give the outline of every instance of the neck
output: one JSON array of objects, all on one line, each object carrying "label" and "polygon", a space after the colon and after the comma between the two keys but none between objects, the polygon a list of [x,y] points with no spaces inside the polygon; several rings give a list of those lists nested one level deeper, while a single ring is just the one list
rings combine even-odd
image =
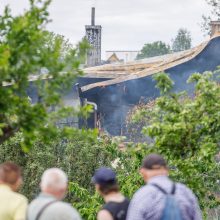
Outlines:
[{"label": "neck", "polygon": [[109,202],[113,201],[114,202],[120,202],[124,200],[124,196],[119,192],[111,192],[113,193],[109,193],[108,195],[103,195],[104,200],[106,203]]},{"label": "neck", "polygon": [[8,187],[12,190],[14,191],[13,186],[2,181],[0,181],[0,185],[4,185]]},{"label": "neck", "polygon": [[60,198],[60,194],[59,196],[56,192],[52,192],[49,190],[45,190],[41,192],[44,194],[46,194],[55,198],[59,200]]},{"label": "neck", "polygon": [[160,176],[164,177],[162,176],[167,177],[168,176],[167,173],[163,172],[165,173],[156,174],[158,175],[153,175],[149,178],[146,180],[146,184],[147,183],[153,179],[157,177],[162,177]]}]

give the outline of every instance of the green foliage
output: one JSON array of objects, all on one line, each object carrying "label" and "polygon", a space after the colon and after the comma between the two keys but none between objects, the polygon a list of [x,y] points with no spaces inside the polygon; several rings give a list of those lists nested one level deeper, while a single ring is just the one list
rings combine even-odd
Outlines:
[{"label": "green foliage", "polygon": [[190,32],[186,29],[182,28],[181,27],[178,31],[177,35],[173,41],[172,45],[172,49],[175,53],[176,52],[187,50],[191,48],[191,43],[192,41]]},{"label": "green foliage", "polygon": [[[63,106],[61,100],[62,94],[72,86],[75,78],[82,73],[79,67],[82,56],[82,50],[84,53],[87,43],[80,43],[78,47],[74,49],[62,36],[58,36],[47,32],[45,28],[49,21],[48,14],[48,7],[51,1],[47,0],[43,1],[39,0],[30,0],[30,9],[26,11],[21,15],[13,17],[9,8],[5,8],[4,14],[0,16],[0,72],[1,76],[0,83],[0,143],[2,143],[17,132],[22,132],[23,136],[22,143],[23,150],[27,150],[38,136],[44,137],[45,142],[56,136],[57,131],[54,124],[55,119],[67,116],[61,113]],[[39,99],[38,103],[32,104],[27,96],[27,91],[32,80],[32,88],[36,87],[38,91]],[[57,114],[50,114],[48,110],[52,106],[56,106],[59,111]],[[76,111],[69,109],[68,116],[75,115]]]},{"label": "green foliage", "polygon": [[73,206],[78,210],[79,210],[80,214],[81,215],[83,219],[92,220],[96,220],[96,216],[101,207],[101,205],[103,202],[100,196],[96,193],[95,194],[90,192],[86,189],[79,186],[78,184],[74,183],[70,183],[69,190],[70,188],[70,192],[72,192],[77,199],[73,202]]},{"label": "green foliage", "polygon": [[206,35],[210,35],[211,32],[210,23],[212,21],[220,20],[220,0],[206,0],[207,4],[210,6],[211,10],[209,15],[203,15],[202,18],[201,29],[205,36]]},{"label": "green foliage", "polygon": [[157,81],[156,89],[157,88],[159,89],[161,94],[166,94],[168,92],[172,89],[174,83],[169,77],[166,73],[162,72],[163,73],[159,73],[153,76],[153,79]]},{"label": "green foliage", "polygon": [[[186,93],[174,94],[169,92],[157,99],[151,114],[151,118],[143,129],[144,134],[150,137],[154,140],[154,151],[160,153],[166,157],[172,168],[171,175],[174,179],[186,184],[195,192],[199,199],[202,209],[215,207],[219,203],[216,199],[216,192],[220,190],[217,182],[220,178],[219,173],[219,165],[216,160],[216,156],[219,150],[220,126],[220,88],[218,84],[215,80],[220,71],[214,73],[208,72],[201,74],[193,74],[188,81],[195,84],[195,96],[191,98],[184,94]],[[143,111],[139,120],[142,121],[149,117],[149,111]],[[160,88],[166,87],[159,79],[158,83]],[[140,115],[139,110],[136,114]],[[166,74],[163,78],[167,78]],[[168,87],[170,87],[169,82]]]},{"label": "green foliage", "polygon": [[[24,185],[22,188],[22,192],[31,199],[34,198],[39,191],[39,187],[40,177],[45,170],[46,169],[52,167],[58,167],[63,169],[68,174],[69,180],[87,189],[89,193],[94,192],[93,186],[91,184],[91,177],[95,170],[100,166],[109,166],[114,159],[116,145],[107,137],[97,138],[97,131],[87,130],[87,131],[75,129],[76,130],[71,129],[71,134],[69,134],[68,138],[63,139],[63,131],[60,131],[58,136],[50,142],[46,144],[40,139],[36,140],[28,153],[24,153],[21,148],[20,145],[23,136],[19,133],[14,137],[0,145],[0,163],[7,161],[12,161],[17,163],[23,167]],[[75,194],[70,193],[67,199],[70,201],[76,198]]]},{"label": "green foliage", "polygon": [[164,42],[160,41],[155,41],[157,42],[149,43],[145,44],[142,49],[140,53],[137,55],[137,59],[142,59],[150,57],[158,56],[161,55],[168,54],[172,51],[170,51],[170,46],[165,44]]},{"label": "green foliage", "polygon": [[[125,151],[120,151],[115,148],[113,151],[108,148],[112,154],[114,159],[110,165],[111,168],[116,170],[119,184],[121,187],[121,192],[130,199],[138,188],[144,184],[142,179],[138,172],[139,167],[141,162],[143,158],[151,149],[143,145],[137,145],[136,147],[132,146],[128,147]],[[89,190],[79,186],[78,184],[72,183],[70,185],[70,192],[75,195],[76,199],[73,202],[73,206],[77,208],[84,219],[95,220],[98,211],[101,207],[104,202],[98,194],[90,191]]]},{"label": "green foliage", "polygon": [[[138,107],[130,114],[131,120],[135,123],[140,123],[147,138],[144,143],[138,143],[127,147],[126,151],[115,151],[111,154],[116,158],[111,165],[116,169],[119,183],[123,194],[130,198],[132,197],[136,190],[140,188],[144,183],[138,172],[140,166],[143,158],[148,154],[154,152],[160,153],[168,160],[170,167],[170,175],[172,179],[186,184],[195,192],[199,199],[200,203],[205,215],[219,203],[215,193],[219,191],[218,181],[220,177],[220,172],[219,165],[216,160],[216,156],[219,148],[220,128],[219,106],[220,88],[215,79],[218,73],[214,73],[194,74],[188,81],[195,83],[195,97],[188,97],[185,93],[175,94],[170,92],[172,81],[163,72],[155,77],[158,82],[158,88],[164,89],[168,87],[160,98],[146,105],[142,104]],[[83,217],[87,219],[95,220],[97,212],[101,206],[102,201],[99,196],[73,183],[73,187],[69,189],[76,193],[78,199],[72,203],[78,208]]]}]

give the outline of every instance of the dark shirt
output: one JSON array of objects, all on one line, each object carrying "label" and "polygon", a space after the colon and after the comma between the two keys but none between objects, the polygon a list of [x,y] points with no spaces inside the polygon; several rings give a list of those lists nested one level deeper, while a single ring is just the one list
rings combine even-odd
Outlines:
[{"label": "dark shirt", "polygon": [[126,217],[129,204],[129,200],[126,198],[125,197],[124,201],[119,203],[120,202],[109,202],[104,205],[102,209],[105,210],[107,210],[112,216],[114,220],[126,220]]}]

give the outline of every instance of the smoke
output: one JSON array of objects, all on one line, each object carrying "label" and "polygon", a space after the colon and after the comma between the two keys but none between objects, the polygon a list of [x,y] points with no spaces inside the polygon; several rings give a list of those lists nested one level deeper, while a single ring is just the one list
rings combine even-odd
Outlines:
[{"label": "smoke", "polygon": [[[103,128],[107,130],[107,132],[113,135],[122,135],[125,127],[125,122],[128,111],[135,105],[136,105],[142,100],[146,101],[154,99],[160,95],[159,90],[155,88],[156,82],[152,78],[152,76],[147,76],[142,78],[131,80],[116,84],[104,87],[105,88],[98,87],[88,91],[83,95],[90,101],[95,102],[98,106],[98,110],[103,117],[102,124]],[[166,73],[168,73],[175,84],[174,85],[173,92],[177,92],[186,91],[190,94],[192,94],[194,90],[194,85],[186,83],[188,79],[193,73],[198,72],[202,73],[206,71],[214,71],[216,67],[220,65],[220,36],[210,41],[206,48],[197,56],[187,62],[165,70]]]}]

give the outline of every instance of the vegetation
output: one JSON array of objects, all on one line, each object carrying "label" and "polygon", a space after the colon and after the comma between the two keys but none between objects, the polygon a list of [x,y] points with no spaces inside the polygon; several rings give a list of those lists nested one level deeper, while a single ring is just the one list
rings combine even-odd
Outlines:
[{"label": "vegetation", "polygon": [[[56,129],[53,124],[62,117],[70,116],[76,114],[76,110],[69,108],[64,108],[60,99],[64,91],[68,90],[73,83],[75,78],[82,73],[79,67],[80,62],[82,58],[82,51],[85,51],[86,43],[80,43],[78,47],[74,49],[69,44],[63,37],[54,35],[47,32],[45,28],[49,21],[48,14],[48,8],[50,0],[40,1],[42,0],[30,0],[30,9],[26,11],[23,15],[13,17],[9,8],[5,8],[4,14],[0,16],[0,71],[1,75],[0,84],[0,144],[20,131],[23,135],[22,144],[23,149],[27,150],[38,136],[44,137],[45,141],[49,140],[56,136]],[[30,99],[27,95],[28,89],[37,90],[38,100],[35,104],[31,103]],[[58,111],[49,114],[50,106],[57,106]],[[30,89],[30,79],[32,84]]]},{"label": "vegetation", "polygon": [[166,54],[170,53],[170,46],[165,43],[161,41],[155,41],[157,42],[149,43],[145,44],[141,50],[141,52],[137,55],[137,59],[141,59],[157,56]]},{"label": "vegetation", "polygon": [[[131,198],[135,191],[144,184],[138,172],[143,157],[150,152],[156,152],[161,154],[169,161],[172,179],[187,184],[197,195],[204,213],[209,209],[217,206],[219,202],[215,194],[219,190],[218,181],[220,177],[219,163],[220,159],[218,155],[220,144],[220,88],[216,80],[220,71],[201,74],[197,73],[190,77],[189,82],[195,85],[195,94],[189,97],[186,93],[175,94],[171,92],[173,84],[168,75],[164,73],[157,74],[154,78],[157,82],[157,87],[161,92],[161,97],[146,104],[144,103],[134,109],[129,116],[129,127],[132,133],[131,139],[135,142],[127,146],[126,151],[121,151],[117,148],[118,142],[106,136],[98,137],[96,130],[80,130],[66,127],[58,129],[53,125],[60,119],[78,114],[78,110],[63,107],[61,100],[63,92],[71,86],[75,78],[82,73],[79,66],[87,47],[85,42],[81,43],[74,49],[63,37],[55,35],[46,31],[45,26],[49,21],[48,16],[48,7],[51,0],[30,0],[30,9],[22,15],[13,17],[8,7],[0,18],[0,71],[1,75],[0,84],[0,163],[7,161],[13,161],[24,167],[24,185],[22,192],[31,199],[37,194],[40,177],[45,169],[56,166],[62,168],[68,175],[71,182],[67,201],[72,203],[80,212],[83,217],[90,220],[96,219],[96,214],[103,201],[94,191],[94,187],[89,183],[96,168],[103,166],[111,166],[117,171],[119,183],[122,191],[127,197]],[[170,53],[170,46],[160,41],[149,44],[145,44],[137,59]],[[173,46],[177,52],[190,46],[189,33],[185,30],[180,30]],[[34,78],[33,84],[38,92],[38,101],[32,104],[26,94],[30,84],[29,80]],[[209,0],[208,3],[215,8],[215,12],[218,16],[219,1],[215,0]],[[87,107],[80,112],[84,115],[91,110]],[[55,106],[58,111],[50,111]]]},{"label": "vegetation", "polygon": [[152,43],[148,43],[144,45],[139,54],[138,54],[136,59],[141,59],[158,56],[168,54],[172,52],[176,52],[186,50],[191,48],[191,41],[192,41],[190,33],[187,29],[181,28],[178,31],[177,35],[173,41],[172,39],[172,48],[171,46],[161,41],[157,41]]},{"label": "vegetation", "polygon": [[219,114],[220,104],[219,100],[220,94],[220,87],[214,79],[219,75],[219,71],[213,73],[207,72],[203,74],[195,74],[189,78],[189,82],[195,83],[195,93],[193,97],[188,97],[185,93],[175,94],[170,92],[172,81],[164,74],[159,74],[154,77],[159,82],[158,86],[161,90],[162,96],[156,100],[155,105],[148,108],[143,107],[138,109],[133,115],[133,123],[144,122],[148,123],[142,128],[143,133],[151,138],[154,142],[154,150],[165,156],[168,160],[173,168],[171,175],[177,180],[187,184],[196,194],[200,198],[200,203],[203,209],[214,206],[218,204],[215,194],[219,189],[217,182],[219,178],[219,164],[217,163],[216,156],[218,154],[220,133],[220,119]]},{"label": "vegetation", "polygon": [[144,184],[138,172],[142,160],[145,155],[151,152],[161,153],[169,162],[171,169],[171,176],[175,181],[179,181],[185,183],[195,192],[199,199],[202,208],[206,214],[208,209],[215,207],[219,204],[215,193],[219,190],[218,181],[220,177],[219,166],[216,159],[219,147],[220,127],[219,107],[220,87],[214,79],[218,76],[218,72],[213,74],[208,72],[203,74],[194,74],[188,81],[195,83],[195,96],[189,98],[185,93],[176,94],[170,93],[173,83],[166,74],[159,74],[154,77],[158,82],[157,86],[160,88],[162,96],[156,100],[146,111],[145,107],[139,108],[131,116],[132,120],[138,122],[143,120],[148,123],[143,124],[143,134],[151,138],[151,142],[143,143],[130,144],[124,152],[117,149],[118,142],[114,142],[108,136],[98,137],[96,131],[90,131],[76,130],[67,138],[62,138],[62,130],[59,134],[56,139],[45,145],[42,138],[35,141],[32,148],[28,154],[24,153],[19,146],[22,138],[22,134],[18,134],[10,140],[3,143],[0,147],[0,162],[8,160],[12,160],[18,163],[24,167],[24,183],[23,193],[31,198],[38,192],[38,187],[40,176],[45,169],[52,166],[60,167],[67,172],[70,179],[70,191],[67,200],[72,203],[80,212],[85,219],[96,219],[96,214],[103,201],[98,195],[94,193],[94,188],[90,183],[91,177],[97,167],[104,166],[112,166],[117,172],[122,191],[127,197],[131,198],[135,191]]},{"label": "vegetation", "polygon": [[[14,161],[23,167],[24,185],[22,191],[31,201],[39,191],[39,186],[40,178],[45,169],[52,167],[60,167],[67,173],[70,181],[73,181],[83,187],[87,188],[89,192],[94,192],[91,182],[92,175],[97,168],[102,165],[105,166],[110,166],[111,162],[115,159],[115,154],[116,144],[111,141],[108,137],[97,138],[97,132],[90,130],[85,131],[76,129],[69,138],[62,138],[62,132],[52,141],[46,144],[40,139],[36,140],[28,154],[24,153],[20,147],[20,143],[22,139],[22,134],[18,133],[12,138],[0,145],[0,163],[7,161]],[[75,196],[72,194],[67,198],[74,200]]]},{"label": "vegetation", "polygon": [[211,32],[210,26],[210,22],[214,20],[214,21],[219,20],[220,20],[220,0],[206,0],[207,4],[211,7],[211,10],[210,15],[203,15],[202,18],[201,28],[203,32],[205,35],[209,35]]},{"label": "vegetation", "polygon": [[181,28],[178,31],[178,33],[174,40],[173,39],[172,46],[172,50],[175,52],[183,51],[191,48],[191,43],[192,41],[190,32],[187,29]]}]

